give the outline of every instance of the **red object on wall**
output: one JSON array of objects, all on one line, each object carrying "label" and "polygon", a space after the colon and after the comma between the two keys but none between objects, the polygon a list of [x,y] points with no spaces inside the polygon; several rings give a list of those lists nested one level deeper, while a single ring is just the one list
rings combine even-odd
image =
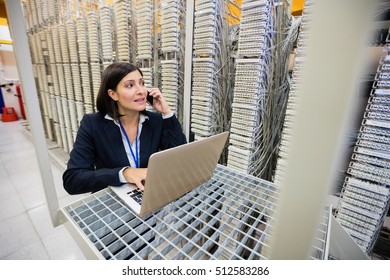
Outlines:
[{"label": "red object on wall", "polygon": [[19,83],[16,83],[16,87],[17,95],[18,99],[21,112],[21,114],[24,120],[26,120],[26,118],[23,102],[21,90],[20,85]]},{"label": "red object on wall", "polygon": [[3,107],[2,110],[2,121],[5,122],[17,121],[18,119],[17,115],[14,108],[12,107]]}]

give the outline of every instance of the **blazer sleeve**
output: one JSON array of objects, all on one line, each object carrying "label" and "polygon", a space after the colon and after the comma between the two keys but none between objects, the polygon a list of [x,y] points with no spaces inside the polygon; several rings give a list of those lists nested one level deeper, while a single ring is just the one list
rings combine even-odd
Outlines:
[{"label": "blazer sleeve", "polygon": [[93,122],[89,116],[85,115],[81,121],[74,146],[70,154],[70,158],[67,164],[67,169],[63,175],[63,184],[66,191],[70,194],[78,194],[90,192],[95,192],[104,188],[110,185],[120,185],[118,173],[122,167],[112,168],[103,168],[95,169],[96,147],[101,146],[99,143],[94,143],[93,126],[97,127],[97,124]]},{"label": "blazer sleeve", "polygon": [[163,119],[163,128],[161,140],[160,147],[162,150],[167,149],[181,145],[187,143],[186,138],[182,131],[181,125],[180,124],[176,116],[174,114],[171,118]]}]

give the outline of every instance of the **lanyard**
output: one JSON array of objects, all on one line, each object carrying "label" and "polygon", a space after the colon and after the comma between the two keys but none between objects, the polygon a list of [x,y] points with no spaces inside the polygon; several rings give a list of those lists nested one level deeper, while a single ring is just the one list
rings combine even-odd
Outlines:
[{"label": "lanyard", "polygon": [[126,132],[121,122],[119,120],[120,127],[126,139],[132,156],[136,165],[136,168],[139,168],[138,155],[138,126],[137,124],[136,140],[135,138],[136,146],[136,150],[135,154],[134,154],[130,141]]}]

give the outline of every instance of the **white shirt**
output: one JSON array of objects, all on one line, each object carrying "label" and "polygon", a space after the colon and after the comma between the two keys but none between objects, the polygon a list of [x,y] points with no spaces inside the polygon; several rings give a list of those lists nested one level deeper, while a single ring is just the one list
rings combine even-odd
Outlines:
[{"label": "white shirt", "polygon": [[[129,167],[136,167],[136,164],[132,155],[125,135],[123,134],[118,121],[114,119],[107,114],[106,113],[105,118],[106,119],[111,120],[117,125],[119,130],[120,130],[122,137],[122,141],[125,148],[128,160],[129,160],[130,166],[126,166],[121,169],[118,174],[121,183],[127,183],[127,182],[123,175],[123,170]],[[144,114],[140,114],[140,117],[138,125],[138,132],[136,140],[130,145],[134,152],[136,149],[136,142],[137,140],[139,144],[139,141],[144,121],[150,118]],[[174,115],[172,111],[172,113],[167,115],[162,115],[163,120],[164,119],[172,117]],[[138,145],[138,150],[136,151],[139,156],[140,153],[140,145]]]}]

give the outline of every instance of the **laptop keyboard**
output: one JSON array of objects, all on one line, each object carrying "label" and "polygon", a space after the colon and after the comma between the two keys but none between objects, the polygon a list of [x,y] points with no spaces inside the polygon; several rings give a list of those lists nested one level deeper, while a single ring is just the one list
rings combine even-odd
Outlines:
[{"label": "laptop keyboard", "polygon": [[138,189],[134,189],[134,190],[128,192],[127,194],[132,198],[140,205],[141,205],[143,195],[143,191],[142,191]]}]

